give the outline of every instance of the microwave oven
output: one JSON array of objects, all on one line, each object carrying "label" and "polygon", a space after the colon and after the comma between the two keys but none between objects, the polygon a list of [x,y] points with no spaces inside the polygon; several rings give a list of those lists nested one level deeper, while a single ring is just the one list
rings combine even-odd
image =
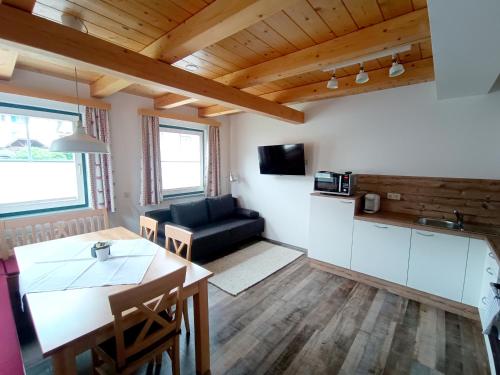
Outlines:
[{"label": "microwave oven", "polygon": [[315,174],[314,183],[314,190],[317,192],[329,194],[349,196],[354,194],[355,190],[356,182],[356,176],[351,173],[353,172],[338,173],[327,171],[319,171]]}]

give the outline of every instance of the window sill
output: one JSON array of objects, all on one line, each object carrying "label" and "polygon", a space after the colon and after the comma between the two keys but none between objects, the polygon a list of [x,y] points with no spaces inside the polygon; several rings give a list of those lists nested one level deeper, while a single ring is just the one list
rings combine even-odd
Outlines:
[{"label": "window sill", "polygon": [[0,213],[0,220],[4,220],[21,218],[26,217],[39,216],[69,212],[84,210],[92,208],[87,204],[80,204],[82,205],[77,205],[62,207],[57,207],[42,209],[36,209],[16,212]]},{"label": "window sill", "polygon": [[195,192],[179,193],[173,194],[169,194],[163,195],[163,199],[165,200],[169,200],[178,198],[193,197],[201,196],[205,196],[205,192],[203,191],[199,191]]}]

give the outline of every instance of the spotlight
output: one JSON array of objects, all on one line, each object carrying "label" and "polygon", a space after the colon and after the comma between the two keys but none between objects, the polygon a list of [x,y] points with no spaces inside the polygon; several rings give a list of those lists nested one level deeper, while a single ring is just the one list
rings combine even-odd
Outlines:
[{"label": "spotlight", "polygon": [[186,66],[185,64],[185,69],[192,72],[196,71],[200,68],[197,65],[193,64],[187,64]]},{"label": "spotlight", "polygon": [[327,83],[327,88],[330,89],[337,89],[338,87],[338,81],[335,74],[335,68],[333,71],[333,74],[331,78]]},{"label": "spotlight", "polygon": [[365,72],[364,69],[363,63],[361,63],[360,66],[360,70],[358,74],[356,76],[355,82],[358,84],[363,84],[369,81],[369,78],[368,73]]},{"label": "spotlight", "polygon": [[399,63],[399,62],[396,55],[394,53],[392,56],[392,65],[389,70],[389,77],[396,77],[404,73],[405,71],[405,69],[403,65]]}]

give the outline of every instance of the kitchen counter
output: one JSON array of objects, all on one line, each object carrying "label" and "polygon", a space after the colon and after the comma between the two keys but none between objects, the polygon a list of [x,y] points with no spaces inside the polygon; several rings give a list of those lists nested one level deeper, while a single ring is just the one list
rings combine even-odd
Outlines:
[{"label": "kitchen counter", "polygon": [[[390,212],[382,212],[380,211],[374,214],[369,214],[361,212],[356,213],[354,217],[357,220],[369,221],[391,225],[407,227],[415,229],[446,234],[468,237],[484,240],[488,243],[495,256],[498,263],[500,264],[500,228],[492,227],[488,227],[487,231],[496,234],[486,234],[481,232],[481,226],[469,225],[464,230],[440,228],[427,225],[423,225],[416,223],[420,216],[413,215]],[[494,233],[498,230],[498,234]]]}]

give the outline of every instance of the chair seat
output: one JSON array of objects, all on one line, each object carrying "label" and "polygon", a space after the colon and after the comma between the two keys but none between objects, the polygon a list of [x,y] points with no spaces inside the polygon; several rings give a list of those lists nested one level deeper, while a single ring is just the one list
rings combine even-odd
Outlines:
[{"label": "chair seat", "polygon": [[[124,331],[125,348],[132,345],[146,323],[147,322],[142,322]],[[98,348],[102,351],[115,362],[117,357],[116,348],[116,339],[113,337],[98,345]],[[131,364],[145,356],[145,355],[158,348],[158,342],[155,342],[150,346],[139,352],[127,358],[126,366]],[[162,326],[156,322],[153,322],[147,334],[147,336],[152,334],[162,328]],[[180,330],[177,332],[173,332],[162,339],[162,343],[166,343],[177,335],[181,334]],[[159,315],[166,319],[171,320],[167,312],[163,310]]]}]

